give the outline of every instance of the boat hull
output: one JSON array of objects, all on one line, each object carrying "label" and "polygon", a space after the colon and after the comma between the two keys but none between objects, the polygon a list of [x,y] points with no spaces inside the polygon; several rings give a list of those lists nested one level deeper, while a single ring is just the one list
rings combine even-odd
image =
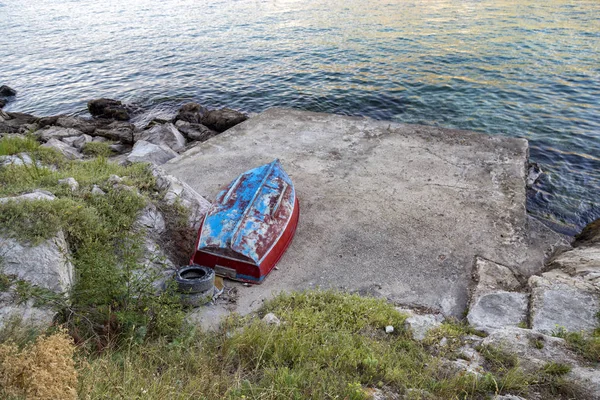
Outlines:
[{"label": "boat hull", "polygon": [[299,219],[299,202],[295,197],[293,210],[290,219],[278,238],[275,239],[273,245],[258,265],[253,263],[242,261],[216,254],[211,253],[207,250],[202,249],[198,249],[198,242],[202,235],[203,223],[198,233],[198,240],[196,244],[196,250],[190,261],[191,264],[196,264],[214,268],[216,275],[243,282],[258,284],[262,283],[264,279],[273,269],[277,264],[291,243],[297,227]]}]

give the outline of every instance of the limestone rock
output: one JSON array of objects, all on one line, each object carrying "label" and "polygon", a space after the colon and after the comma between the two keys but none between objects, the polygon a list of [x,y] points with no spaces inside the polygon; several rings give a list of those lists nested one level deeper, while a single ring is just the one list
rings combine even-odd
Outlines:
[{"label": "limestone rock", "polygon": [[16,90],[13,89],[6,85],[1,85],[0,88],[0,95],[3,96],[14,96],[17,94]]},{"label": "limestone rock", "polygon": [[180,120],[176,122],[176,126],[179,131],[181,131],[186,138],[193,141],[205,141],[214,136],[218,135],[218,132],[212,130],[205,126],[201,124],[192,123]]},{"label": "limestone rock", "polygon": [[220,133],[248,119],[247,115],[237,111],[227,108],[224,108],[216,110],[212,110],[205,113],[200,122],[207,127]]},{"label": "limestone rock", "polygon": [[153,144],[143,140],[141,140],[136,142],[131,152],[127,157],[127,161],[132,162],[148,162],[157,165],[161,165],[173,158],[178,156],[178,154],[167,146],[161,146]]},{"label": "limestone rock", "polygon": [[114,121],[97,128],[94,132],[94,135],[106,138],[107,139],[115,141],[119,141],[126,144],[134,144],[134,134],[136,129],[134,125],[129,123],[118,121]]},{"label": "limestone rock", "polygon": [[576,247],[575,249],[560,254],[549,263],[549,267],[562,270],[571,276],[580,278],[594,284],[600,289],[600,244]]},{"label": "limestone rock", "polygon": [[512,271],[507,267],[489,260],[477,256],[475,260],[474,277],[477,284],[472,294],[473,299],[486,293],[497,291],[515,291],[519,289],[521,285],[519,281]]},{"label": "limestone rock", "polygon": [[139,140],[144,140],[159,146],[163,144],[175,151],[180,151],[184,149],[186,144],[186,140],[183,136],[173,124],[169,123],[162,125],[156,125],[140,134]]},{"label": "limestone rock", "polygon": [[42,200],[55,200],[56,197],[51,193],[45,190],[37,189],[32,192],[17,196],[11,197],[0,198],[0,203],[4,203],[10,201],[19,201]]},{"label": "limestone rock", "polygon": [[596,286],[583,280],[571,277],[567,274],[557,269],[538,276],[533,276],[528,280],[531,288],[531,326],[533,330],[545,333],[550,333],[560,327],[570,331],[581,331],[592,332],[597,326],[596,314],[600,309],[600,293]]},{"label": "limestone rock", "polygon": [[90,135],[84,134],[75,139],[72,143],[72,146],[79,150],[80,151],[82,151],[86,143],[91,142],[93,138]]},{"label": "limestone rock", "polygon": [[189,123],[199,124],[201,121],[204,115],[208,110],[200,104],[196,103],[187,103],[182,106],[179,110],[175,120],[180,121],[185,121]]},{"label": "limestone rock", "polygon": [[96,128],[96,121],[80,117],[74,116],[60,115],[56,115],[58,116],[43,117],[38,120],[39,127],[44,128],[50,126],[57,126],[59,127],[75,129],[81,132],[89,135],[93,134]]},{"label": "limestone rock", "polygon": [[69,137],[77,138],[84,133],[74,128],[66,128],[55,126],[50,126],[39,130],[35,133],[42,141],[46,142],[52,139],[63,139]]},{"label": "limestone rock", "polygon": [[590,367],[574,366],[571,371],[566,377],[573,382],[578,389],[581,395],[591,399],[600,399],[600,369]]},{"label": "limestone rock", "polygon": [[497,395],[493,397],[492,400],[528,400],[524,398],[519,396],[513,395]]},{"label": "limestone rock", "polygon": [[81,159],[83,156],[78,150],[71,146],[53,137],[40,147],[54,148],[63,154],[66,158],[71,159]]},{"label": "limestone rock", "polygon": [[23,324],[27,326],[37,327],[42,329],[51,325],[56,314],[54,310],[48,307],[36,305],[34,299],[29,299],[22,303],[17,301],[9,292],[0,293],[0,330],[13,319],[19,320]]},{"label": "limestone rock", "polygon": [[498,291],[499,292],[486,293],[478,297],[471,303],[467,317],[469,324],[479,330],[489,332],[495,329],[499,329],[510,326],[517,326],[521,323],[526,321],[527,317],[528,303],[528,295],[525,293]]},{"label": "limestone rock", "polygon": [[444,319],[443,314],[415,314],[412,310],[408,309],[397,308],[398,311],[404,314],[408,314],[408,318],[406,319],[404,324],[406,328],[410,329],[415,340],[424,340],[428,331],[441,325]]},{"label": "limestone rock", "polygon": [[69,178],[59,179],[58,182],[59,184],[66,185],[70,187],[71,191],[75,191],[78,190],[79,186],[79,183],[72,177],[67,177]]},{"label": "limestone rock", "polygon": [[59,293],[67,292],[70,288],[73,280],[73,267],[68,257],[68,248],[63,232],[59,231],[54,237],[36,245],[21,242],[9,237],[0,238],[3,274],[14,276],[18,279],[26,281],[33,285]]},{"label": "limestone rock", "polygon": [[14,155],[0,156],[0,166],[7,166],[11,165],[13,166],[32,165],[33,161],[30,156],[26,153],[21,153]]},{"label": "limestone rock", "polygon": [[158,210],[154,204],[150,203],[142,210],[136,222],[137,226],[143,227],[148,230],[155,235],[159,235],[165,232],[166,226],[164,218],[162,214]]},{"label": "limestone rock", "polygon": [[158,188],[165,193],[163,199],[166,203],[171,205],[177,202],[189,210],[189,226],[195,230],[198,230],[203,217],[209,209],[211,204],[203,197],[199,194],[186,183],[171,175],[166,174],[161,168],[154,168],[152,171],[157,183]]},{"label": "limestone rock", "polygon": [[91,115],[95,117],[110,118],[121,121],[126,121],[130,119],[129,111],[127,106],[120,101],[111,99],[102,98],[89,101],[87,105],[89,111]]}]

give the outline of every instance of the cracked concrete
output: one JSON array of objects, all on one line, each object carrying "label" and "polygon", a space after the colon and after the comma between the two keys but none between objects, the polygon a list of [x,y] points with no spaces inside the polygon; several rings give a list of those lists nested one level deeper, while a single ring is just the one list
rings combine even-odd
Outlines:
[{"label": "cracked concrete", "polygon": [[[213,199],[221,187],[246,170],[279,158],[295,184],[300,202],[300,221],[294,241],[279,264],[262,285],[251,287],[240,287],[236,311],[246,313],[258,308],[263,300],[279,292],[312,288],[336,288],[383,296],[399,304],[418,306],[439,311],[448,316],[461,316],[467,306],[469,283],[475,257],[479,256],[507,266],[525,276],[540,272],[552,248],[568,245],[563,239],[527,216],[525,186],[528,145],[526,140],[432,127],[400,124],[367,119],[282,109],[270,109],[191,149],[163,166],[167,172],[180,178],[208,200]],[[218,316],[220,312],[207,306],[200,314]]]}]

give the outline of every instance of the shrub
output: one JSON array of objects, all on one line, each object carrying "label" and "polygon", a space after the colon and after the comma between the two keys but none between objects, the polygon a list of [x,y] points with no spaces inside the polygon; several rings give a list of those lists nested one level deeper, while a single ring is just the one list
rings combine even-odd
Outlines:
[{"label": "shrub", "polygon": [[84,144],[83,153],[90,156],[103,157],[109,157],[113,153],[111,148],[109,147],[111,143],[105,142],[88,142]]}]

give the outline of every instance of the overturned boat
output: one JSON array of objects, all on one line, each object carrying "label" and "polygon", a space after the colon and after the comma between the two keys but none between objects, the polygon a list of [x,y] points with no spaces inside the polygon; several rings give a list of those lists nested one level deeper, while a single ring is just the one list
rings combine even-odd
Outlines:
[{"label": "overturned boat", "polygon": [[294,186],[278,160],[248,171],[242,174],[218,194],[216,200],[205,216],[199,231],[196,247],[191,263],[206,266],[214,269],[217,275],[244,282],[261,283],[278,262],[293,238],[299,220],[299,206]]}]

